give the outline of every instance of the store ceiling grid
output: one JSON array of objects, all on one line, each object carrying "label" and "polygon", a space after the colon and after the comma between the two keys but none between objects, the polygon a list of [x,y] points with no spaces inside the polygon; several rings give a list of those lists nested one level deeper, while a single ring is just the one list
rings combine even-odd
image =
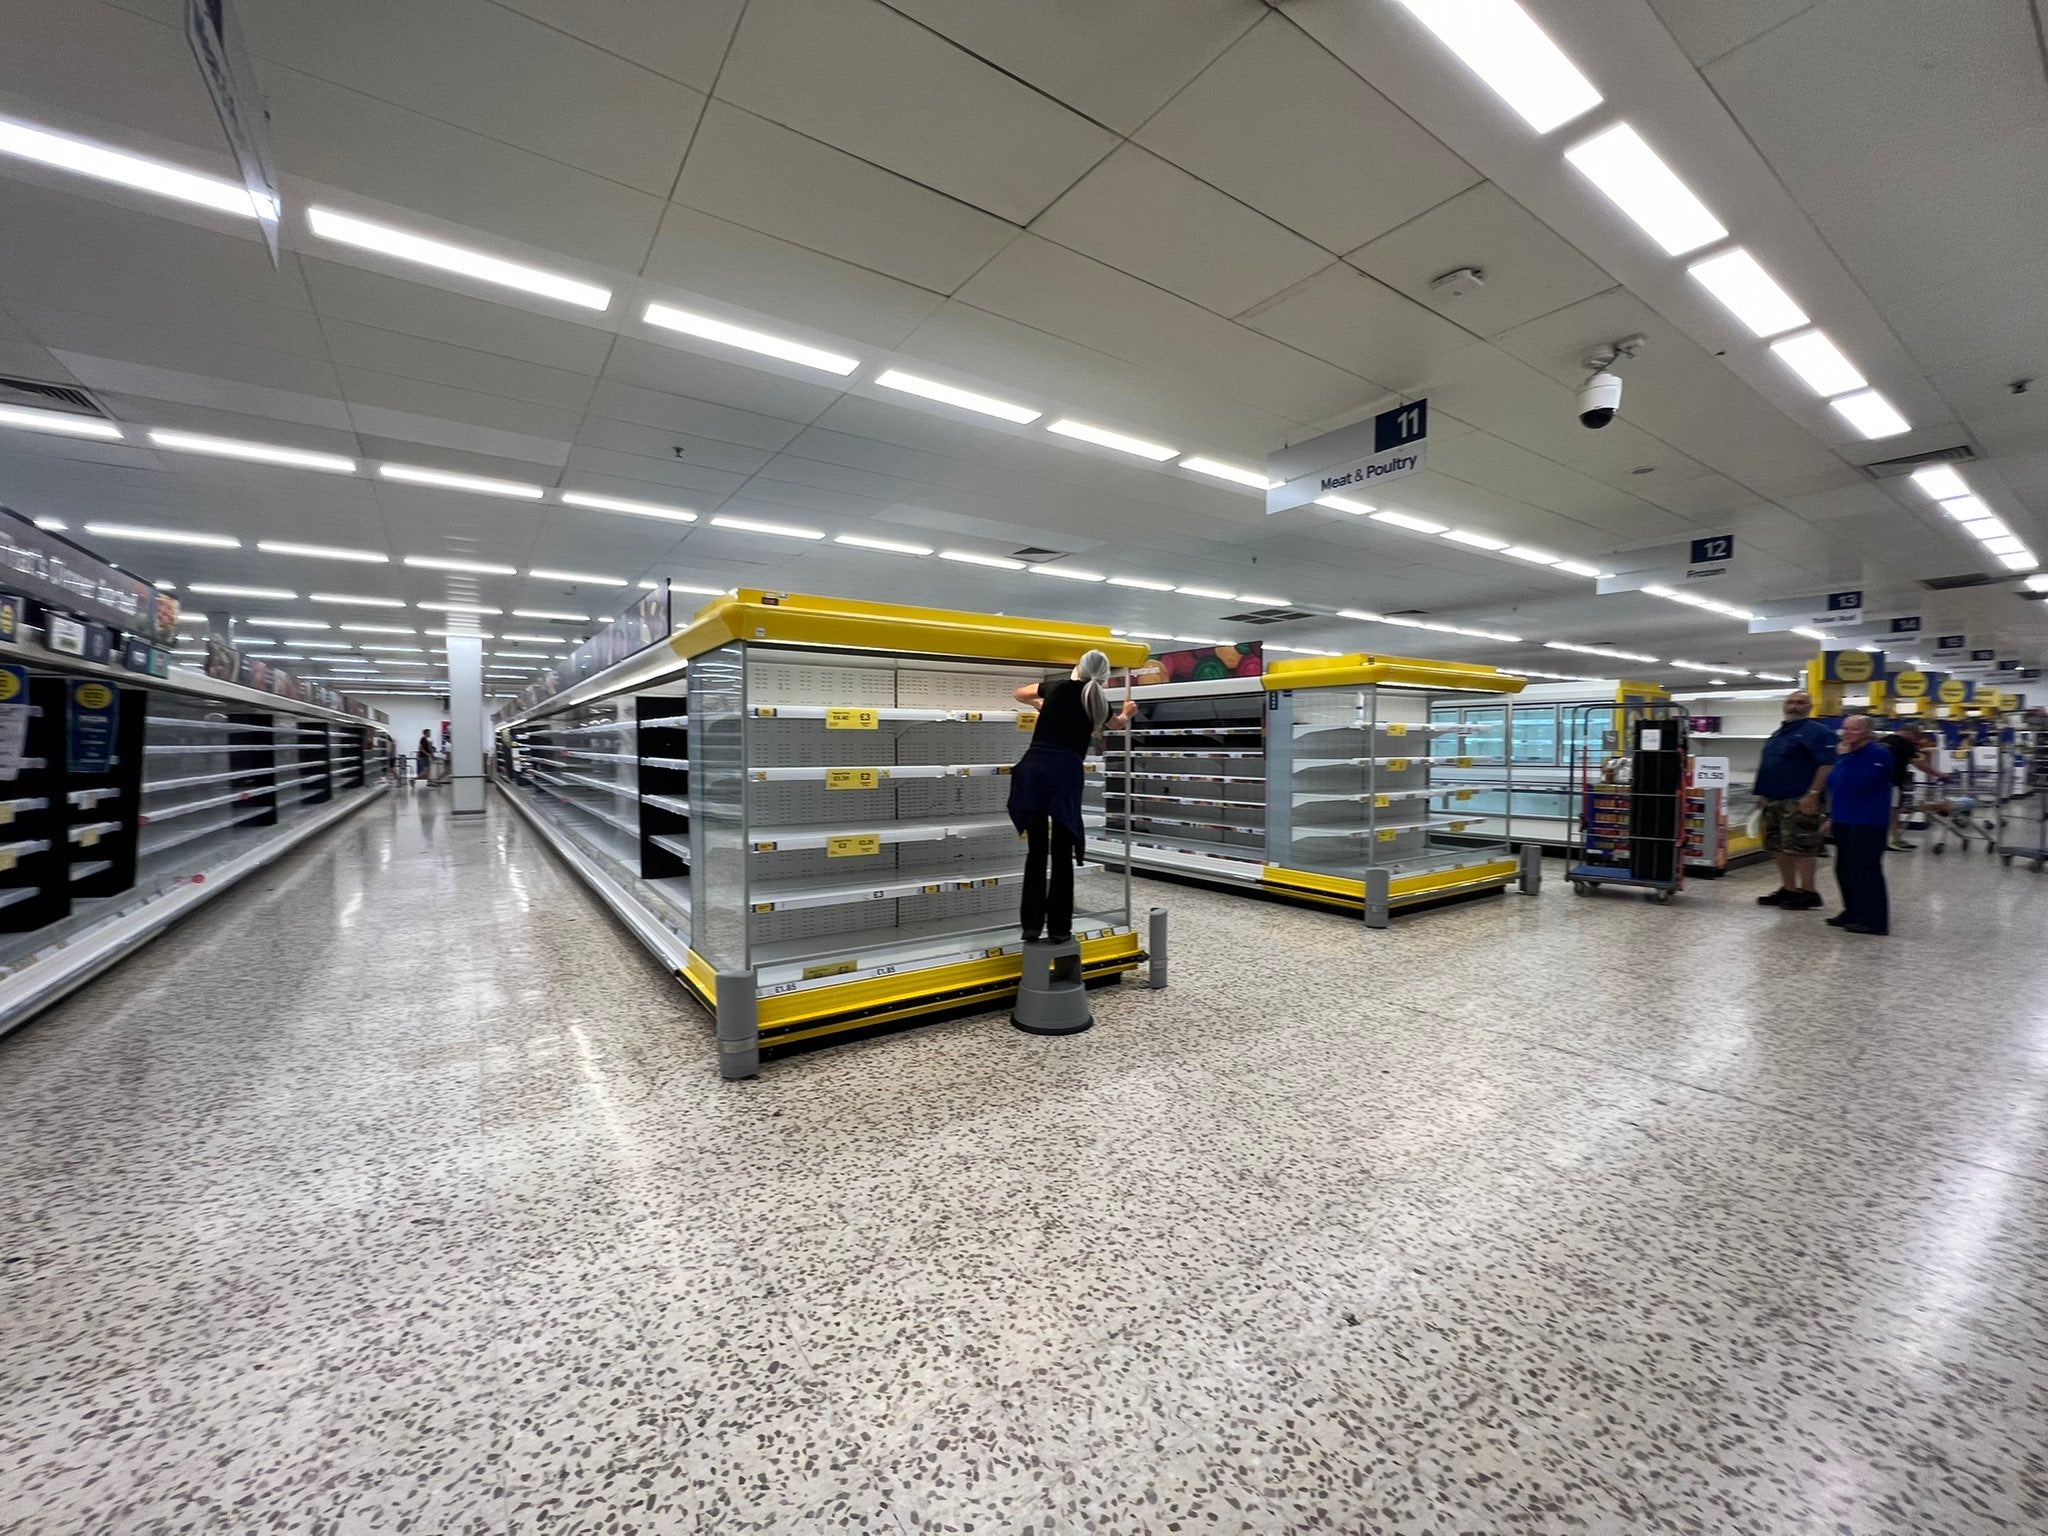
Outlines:
[{"label": "store ceiling grid", "polygon": [[[1385,504],[1583,559],[1731,530],[1769,571],[1740,602],[1847,584],[1909,597],[1936,622],[2026,645],[2040,620],[2007,586],[1916,600],[1918,578],[1976,568],[1981,558],[1906,481],[1871,482],[1858,464],[1972,438],[1991,456],[1970,479],[2024,538],[2048,539],[2048,392],[2006,392],[2048,342],[2039,293],[2048,206],[2022,181],[2048,133],[2037,55],[2019,13],[1930,16],[1909,1],[1615,0],[1529,6],[1624,116],[1639,123],[1915,424],[1908,435],[1863,443],[1562,163],[1560,134],[1533,136],[1398,6],[1374,0],[1140,0],[1052,28],[1042,8],[925,0],[698,0],[677,7],[243,0],[286,192],[284,271],[274,274],[246,222],[9,162],[0,176],[0,371],[88,387],[122,420],[694,508],[693,525],[161,452],[148,446],[0,433],[0,499],[39,515],[201,527],[243,539],[243,551],[110,549],[146,574],[445,599],[450,582],[397,557],[470,554],[514,566],[890,597],[910,581],[944,603],[1210,635],[1236,606],[794,541],[710,526],[716,513],[991,552],[1045,544],[1098,568],[1338,607],[1423,608],[1455,621],[1783,668],[1797,645],[1638,594],[1593,599],[1586,583],[1311,506],[1268,519],[1257,494],[892,394],[870,381],[887,362],[1238,463],[1418,394],[1433,406],[1429,469],[1388,492]],[[14,7],[0,113],[232,176],[172,0]],[[314,239],[303,220],[319,203],[613,287],[600,314]],[[852,382],[655,329],[639,318],[648,300],[692,305],[862,358]],[[1588,433],[1570,412],[1586,349],[1636,331],[1648,336],[1614,426]],[[461,590],[488,604],[615,612],[602,589],[482,576]],[[388,567],[286,569],[254,541],[295,538],[388,552]],[[1390,638],[1331,618],[1274,638],[1349,648]],[[1448,655],[1542,666],[1538,651],[1430,635]],[[1463,264],[1488,272],[1469,300],[1438,297],[1429,279]]]}]

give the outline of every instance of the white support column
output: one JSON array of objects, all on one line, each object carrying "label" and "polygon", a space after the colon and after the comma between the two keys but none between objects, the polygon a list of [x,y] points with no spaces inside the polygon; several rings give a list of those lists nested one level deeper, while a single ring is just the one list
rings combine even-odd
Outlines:
[{"label": "white support column", "polygon": [[482,643],[479,637],[450,634],[447,638],[449,688],[451,812],[457,815],[480,815],[484,812],[486,739],[482,671]]}]

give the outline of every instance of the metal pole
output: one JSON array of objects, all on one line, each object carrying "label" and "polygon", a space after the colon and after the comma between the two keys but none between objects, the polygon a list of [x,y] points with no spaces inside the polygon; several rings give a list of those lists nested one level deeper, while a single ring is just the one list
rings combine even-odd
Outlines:
[{"label": "metal pole", "polygon": [[[1122,730],[1123,758],[1123,859],[1124,922],[1129,925],[1133,920],[1132,889],[1133,827],[1134,733],[1131,721],[1125,721]],[[1127,666],[1124,678],[1125,684],[1124,703],[1130,704],[1132,694],[1131,673]],[[1108,756],[1105,752],[1105,813],[1108,813]]]},{"label": "metal pole", "polygon": [[1367,928],[1383,929],[1389,926],[1391,873],[1385,865],[1374,865],[1365,870],[1364,921]]},{"label": "metal pole", "polygon": [[1542,879],[1542,850],[1540,845],[1534,842],[1524,843],[1520,851],[1519,889],[1525,894],[1536,895],[1540,890]]},{"label": "metal pole", "polygon": [[738,1080],[756,1077],[759,1072],[759,1033],[755,975],[752,971],[719,972],[716,977],[716,1010],[719,1072],[723,1080]]},{"label": "metal pole", "polygon": [[1149,967],[1147,985],[1152,990],[1164,989],[1167,984],[1168,967],[1167,960],[1167,908],[1154,907],[1149,910],[1149,932],[1148,937]]}]

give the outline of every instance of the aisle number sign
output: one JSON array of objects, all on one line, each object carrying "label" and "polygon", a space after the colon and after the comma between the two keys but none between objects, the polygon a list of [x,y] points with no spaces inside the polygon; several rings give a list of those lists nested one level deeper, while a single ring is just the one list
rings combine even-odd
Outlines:
[{"label": "aisle number sign", "polygon": [[1426,467],[1429,408],[1427,399],[1419,399],[1382,411],[1373,418],[1287,446],[1269,455],[1266,464],[1266,510],[1268,515],[1329,498],[1358,498],[1389,481],[1420,472]]},{"label": "aisle number sign", "polygon": [[827,709],[825,722],[827,730],[878,730],[879,718],[878,711],[872,708],[833,707]]},{"label": "aisle number sign", "polygon": [[845,769],[830,769],[826,771],[825,783],[828,790],[872,790],[878,787],[880,780],[880,771],[874,768],[849,768]]}]

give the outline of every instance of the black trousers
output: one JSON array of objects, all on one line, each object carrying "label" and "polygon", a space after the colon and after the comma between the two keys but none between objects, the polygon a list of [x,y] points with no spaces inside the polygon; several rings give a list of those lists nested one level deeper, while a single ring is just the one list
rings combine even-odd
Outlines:
[{"label": "black trousers", "polygon": [[1027,848],[1021,905],[1021,927],[1026,936],[1044,935],[1061,938],[1071,935],[1074,897],[1075,844],[1071,831],[1047,817],[1038,817],[1027,825]]},{"label": "black trousers", "polygon": [[1884,933],[1889,931],[1888,895],[1882,865],[1888,839],[1888,827],[1834,824],[1833,833],[1837,851],[1836,870],[1845,914],[1851,923]]}]

